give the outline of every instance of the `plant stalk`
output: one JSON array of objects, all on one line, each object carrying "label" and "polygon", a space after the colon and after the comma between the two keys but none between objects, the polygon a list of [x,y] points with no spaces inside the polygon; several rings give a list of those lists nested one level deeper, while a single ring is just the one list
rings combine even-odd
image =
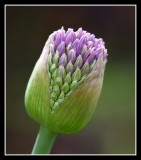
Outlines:
[{"label": "plant stalk", "polygon": [[42,126],[41,125],[39,132],[35,143],[32,151],[32,154],[49,154],[51,150],[53,144],[57,135],[57,133],[55,133],[46,128],[45,128]]}]

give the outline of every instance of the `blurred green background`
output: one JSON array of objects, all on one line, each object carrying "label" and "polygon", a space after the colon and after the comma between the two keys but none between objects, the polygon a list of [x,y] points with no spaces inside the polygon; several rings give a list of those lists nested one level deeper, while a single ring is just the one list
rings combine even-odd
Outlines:
[{"label": "blurred green background", "polygon": [[102,91],[97,107],[92,118],[86,127],[78,133],[71,135],[67,135],[59,134],[57,137],[51,152],[53,154],[135,154],[135,7],[133,6],[7,6],[6,9],[6,154],[30,154],[36,138],[39,129],[39,125],[27,115],[24,105],[24,97],[26,86],[34,66],[41,53],[48,36],[54,31],[64,26],[64,29],[73,28],[75,32],[80,27],[81,27],[91,33],[94,33],[97,38],[103,38],[103,39],[108,50],[108,63],[107,63]]}]

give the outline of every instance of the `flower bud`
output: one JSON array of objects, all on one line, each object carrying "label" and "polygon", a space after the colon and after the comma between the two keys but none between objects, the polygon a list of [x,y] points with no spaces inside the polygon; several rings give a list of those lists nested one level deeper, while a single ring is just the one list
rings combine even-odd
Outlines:
[{"label": "flower bud", "polygon": [[57,50],[53,58],[53,63],[57,65],[55,66],[58,66],[59,56],[59,51]]},{"label": "flower bud", "polygon": [[68,55],[69,50],[70,52],[71,47],[71,43],[69,43],[66,48],[67,54]]},{"label": "flower bud", "polygon": [[55,51],[55,47],[54,43],[51,43],[50,46],[50,55],[51,53],[54,57]]},{"label": "flower bud", "polygon": [[60,95],[60,91],[58,86],[54,86],[53,89],[53,93],[54,91],[57,96]]},{"label": "flower bud", "polygon": [[93,69],[96,63],[96,60],[94,60],[92,64],[90,66],[90,71]]},{"label": "flower bud", "polygon": [[61,42],[61,32],[59,32],[58,34],[57,32],[55,43],[55,48],[59,47],[58,46]]},{"label": "flower bud", "polygon": [[86,61],[88,61],[89,65],[91,65],[93,63],[95,54],[93,50],[92,50]]},{"label": "flower bud", "polygon": [[65,53],[61,56],[61,57],[59,61],[59,65],[61,65],[65,67],[67,63],[67,57]]},{"label": "flower bud", "polygon": [[76,33],[76,38],[79,39],[81,38],[83,30],[82,32],[82,28],[79,28],[77,32]]},{"label": "flower bud", "polygon": [[75,37],[75,35],[73,31],[71,31],[68,35],[66,39],[66,44],[65,42],[66,46],[74,41]]},{"label": "flower bud", "polygon": [[84,54],[83,61],[85,63],[87,59],[91,54],[92,53],[92,49],[90,47],[87,52]]},{"label": "flower bud", "polygon": [[52,64],[50,68],[50,72],[53,73],[56,69],[57,68],[55,64]]},{"label": "flower bud", "polygon": [[82,49],[84,45],[86,46],[87,41],[87,37],[84,35],[83,35],[80,40],[80,51]]},{"label": "flower bud", "polygon": [[66,39],[67,37],[71,31],[72,33],[73,31],[73,29],[72,28],[68,28],[68,30],[66,32]]},{"label": "flower bud", "polygon": [[73,65],[76,59],[76,51],[73,50],[75,49],[71,49],[68,53],[67,60],[68,58],[68,62],[72,61],[71,62]]},{"label": "flower bud", "polygon": [[71,90],[75,88],[78,84],[76,80],[74,81],[72,81],[71,85],[70,83],[70,88]]},{"label": "flower bud", "polygon": [[65,77],[64,82],[67,82],[69,85],[71,82],[71,72],[69,72]]},{"label": "flower bud", "polygon": [[58,70],[56,69],[52,74],[52,76],[51,76],[53,80],[57,78],[58,74]]},{"label": "flower bud", "polygon": [[95,36],[96,35],[92,34],[88,37],[88,41],[92,41],[94,44],[95,40]]},{"label": "flower bud", "polygon": [[54,111],[59,107],[59,103],[57,102],[56,101],[52,107],[51,106],[52,110],[53,111]]},{"label": "flower bud", "polygon": [[85,44],[82,48],[81,52],[80,53],[82,57],[86,54],[87,50],[87,46]]},{"label": "flower bud", "polygon": [[58,77],[61,77],[62,79],[65,78],[66,74],[64,66],[60,65],[62,66],[59,66],[58,71]]},{"label": "flower bud", "polygon": [[63,83],[62,78],[61,77],[57,77],[54,81],[54,85],[56,85],[60,87]]},{"label": "flower bud", "polygon": [[56,50],[59,52],[60,58],[62,55],[65,51],[65,42],[61,42],[58,46]]},{"label": "flower bud", "polygon": [[90,47],[93,48],[93,42],[92,41],[88,41],[87,46],[88,50]]},{"label": "flower bud", "polygon": [[80,40],[78,39],[77,39],[73,42],[72,47],[76,52],[76,58],[79,54],[80,50],[80,43],[79,45]]},{"label": "flower bud", "polygon": [[81,71],[82,76],[89,73],[89,63],[87,61],[82,68]]},{"label": "flower bud", "polygon": [[81,68],[83,64],[83,60],[81,56],[82,55],[79,55],[76,60],[75,64],[74,65],[74,69]]},{"label": "flower bud", "polygon": [[42,53],[37,62],[34,68],[28,83],[25,95],[25,103],[26,109],[29,115],[41,125],[47,128],[53,132],[59,133],[70,134],[75,133],[82,129],[88,122],[91,118],[94,111],[101,92],[102,86],[105,67],[107,60],[107,50],[102,39],[97,39],[94,35],[82,30],[80,27],[76,33],[70,27],[66,32],[63,27],[60,30],[56,31],[50,35],[43,49]]},{"label": "flower bud", "polygon": [[64,99],[64,97],[65,95],[63,91],[62,90],[58,98],[60,99]]},{"label": "flower bud", "polygon": [[52,98],[55,102],[57,100],[57,96],[55,92],[52,92],[51,95],[51,100]]},{"label": "flower bud", "polygon": [[48,65],[51,66],[52,64],[52,54],[49,54],[48,59]]},{"label": "flower bud", "polygon": [[72,81],[79,81],[81,78],[81,71],[78,67],[74,73],[73,73],[72,77]]},{"label": "flower bud", "polygon": [[72,73],[73,72],[73,68],[74,68],[71,62],[69,62],[66,67],[66,73],[70,73],[68,72]]},{"label": "flower bud", "polygon": [[61,92],[62,90],[65,94],[69,92],[69,87],[68,83],[64,83],[61,87]]}]

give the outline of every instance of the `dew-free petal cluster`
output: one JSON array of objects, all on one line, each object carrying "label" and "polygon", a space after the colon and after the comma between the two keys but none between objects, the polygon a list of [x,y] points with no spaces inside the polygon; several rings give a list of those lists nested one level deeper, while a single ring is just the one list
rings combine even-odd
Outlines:
[{"label": "dew-free petal cluster", "polygon": [[75,32],[72,28],[68,28],[66,32],[62,26],[62,28],[52,34],[51,41],[49,45],[49,51],[48,60],[50,80],[50,97],[51,95],[50,105],[52,110],[56,110],[63,101],[81,81],[83,77],[88,75],[92,70],[93,69],[98,58],[101,53],[103,54],[103,61],[107,61],[107,49],[105,48],[105,44],[102,38],[96,38],[95,35],[83,30],[84,29],[80,28]]}]

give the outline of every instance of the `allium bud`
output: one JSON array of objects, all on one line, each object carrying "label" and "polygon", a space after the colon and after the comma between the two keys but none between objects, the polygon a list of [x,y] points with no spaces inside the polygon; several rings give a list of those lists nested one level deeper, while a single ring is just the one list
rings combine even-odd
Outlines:
[{"label": "allium bud", "polygon": [[75,49],[71,49],[68,53],[67,60],[68,58],[68,63],[70,60],[73,65],[76,60],[76,51],[73,50]]},{"label": "allium bud", "polygon": [[[59,52],[58,49],[53,57],[53,63],[57,65],[55,66],[58,66],[58,62],[60,57],[59,54]],[[50,54],[49,55],[50,57]]]},{"label": "allium bud", "polygon": [[83,35],[80,40],[80,50],[82,50],[83,46],[86,45],[87,41],[87,37],[84,35]]},{"label": "allium bud", "polygon": [[89,73],[89,63],[87,61],[83,66],[81,70],[81,74],[84,75]]},{"label": "allium bud", "polygon": [[69,72],[66,76],[64,80],[65,83],[66,81],[69,85],[71,82],[71,73]]},{"label": "allium bud", "polygon": [[58,50],[60,57],[62,56],[62,55],[65,51],[65,42],[61,42],[58,46],[56,50]]},{"label": "allium bud", "polygon": [[81,40],[77,39],[73,42],[72,47],[76,52],[76,56],[79,56],[80,50],[80,41]]},{"label": "allium bud", "polygon": [[87,50],[87,46],[85,44],[82,48],[80,53],[82,57],[86,54]]},{"label": "allium bud", "polygon": [[82,30],[80,27],[75,33],[70,27],[66,32],[63,27],[61,29],[52,33],[49,37],[45,45],[41,55],[39,59],[36,64],[28,83],[25,96],[25,103],[26,109],[29,115],[43,126],[50,129],[52,131],[58,133],[62,133],[69,134],[77,132],[83,128],[87,124],[91,117],[95,109],[97,102],[99,98],[102,86],[105,67],[107,60],[107,51],[104,44],[103,39],[99,39],[95,38],[95,35]]},{"label": "allium bud", "polygon": [[61,77],[61,79],[64,79],[66,75],[66,72],[64,66],[60,65],[58,69],[58,77]]},{"label": "allium bud", "polygon": [[83,60],[81,55],[80,54],[77,58],[75,63],[74,64],[74,69],[81,68],[83,64]]},{"label": "allium bud", "polygon": [[73,73],[72,77],[72,81],[79,81],[81,78],[81,71],[78,67],[74,73]]},{"label": "allium bud", "polygon": [[67,57],[65,53],[60,57],[59,62],[59,67],[61,65],[65,67],[67,63]]},{"label": "allium bud", "polygon": [[66,72],[69,73],[69,71],[72,75],[74,68],[74,67],[72,63],[70,62],[69,62],[66,67]]},{"label": "allium bud", "polygon": [[54,57],[55,52],[54,50],[55,46],[54,43],[51,43],[50,46],[50,52]]},{"label": "allium bud", "polygon": [[75,33],[72,31],[71,31],[66,38],[66,39],[65,43],[67,47],[70,43],[71,45],[74,40],[75,38]]}]

